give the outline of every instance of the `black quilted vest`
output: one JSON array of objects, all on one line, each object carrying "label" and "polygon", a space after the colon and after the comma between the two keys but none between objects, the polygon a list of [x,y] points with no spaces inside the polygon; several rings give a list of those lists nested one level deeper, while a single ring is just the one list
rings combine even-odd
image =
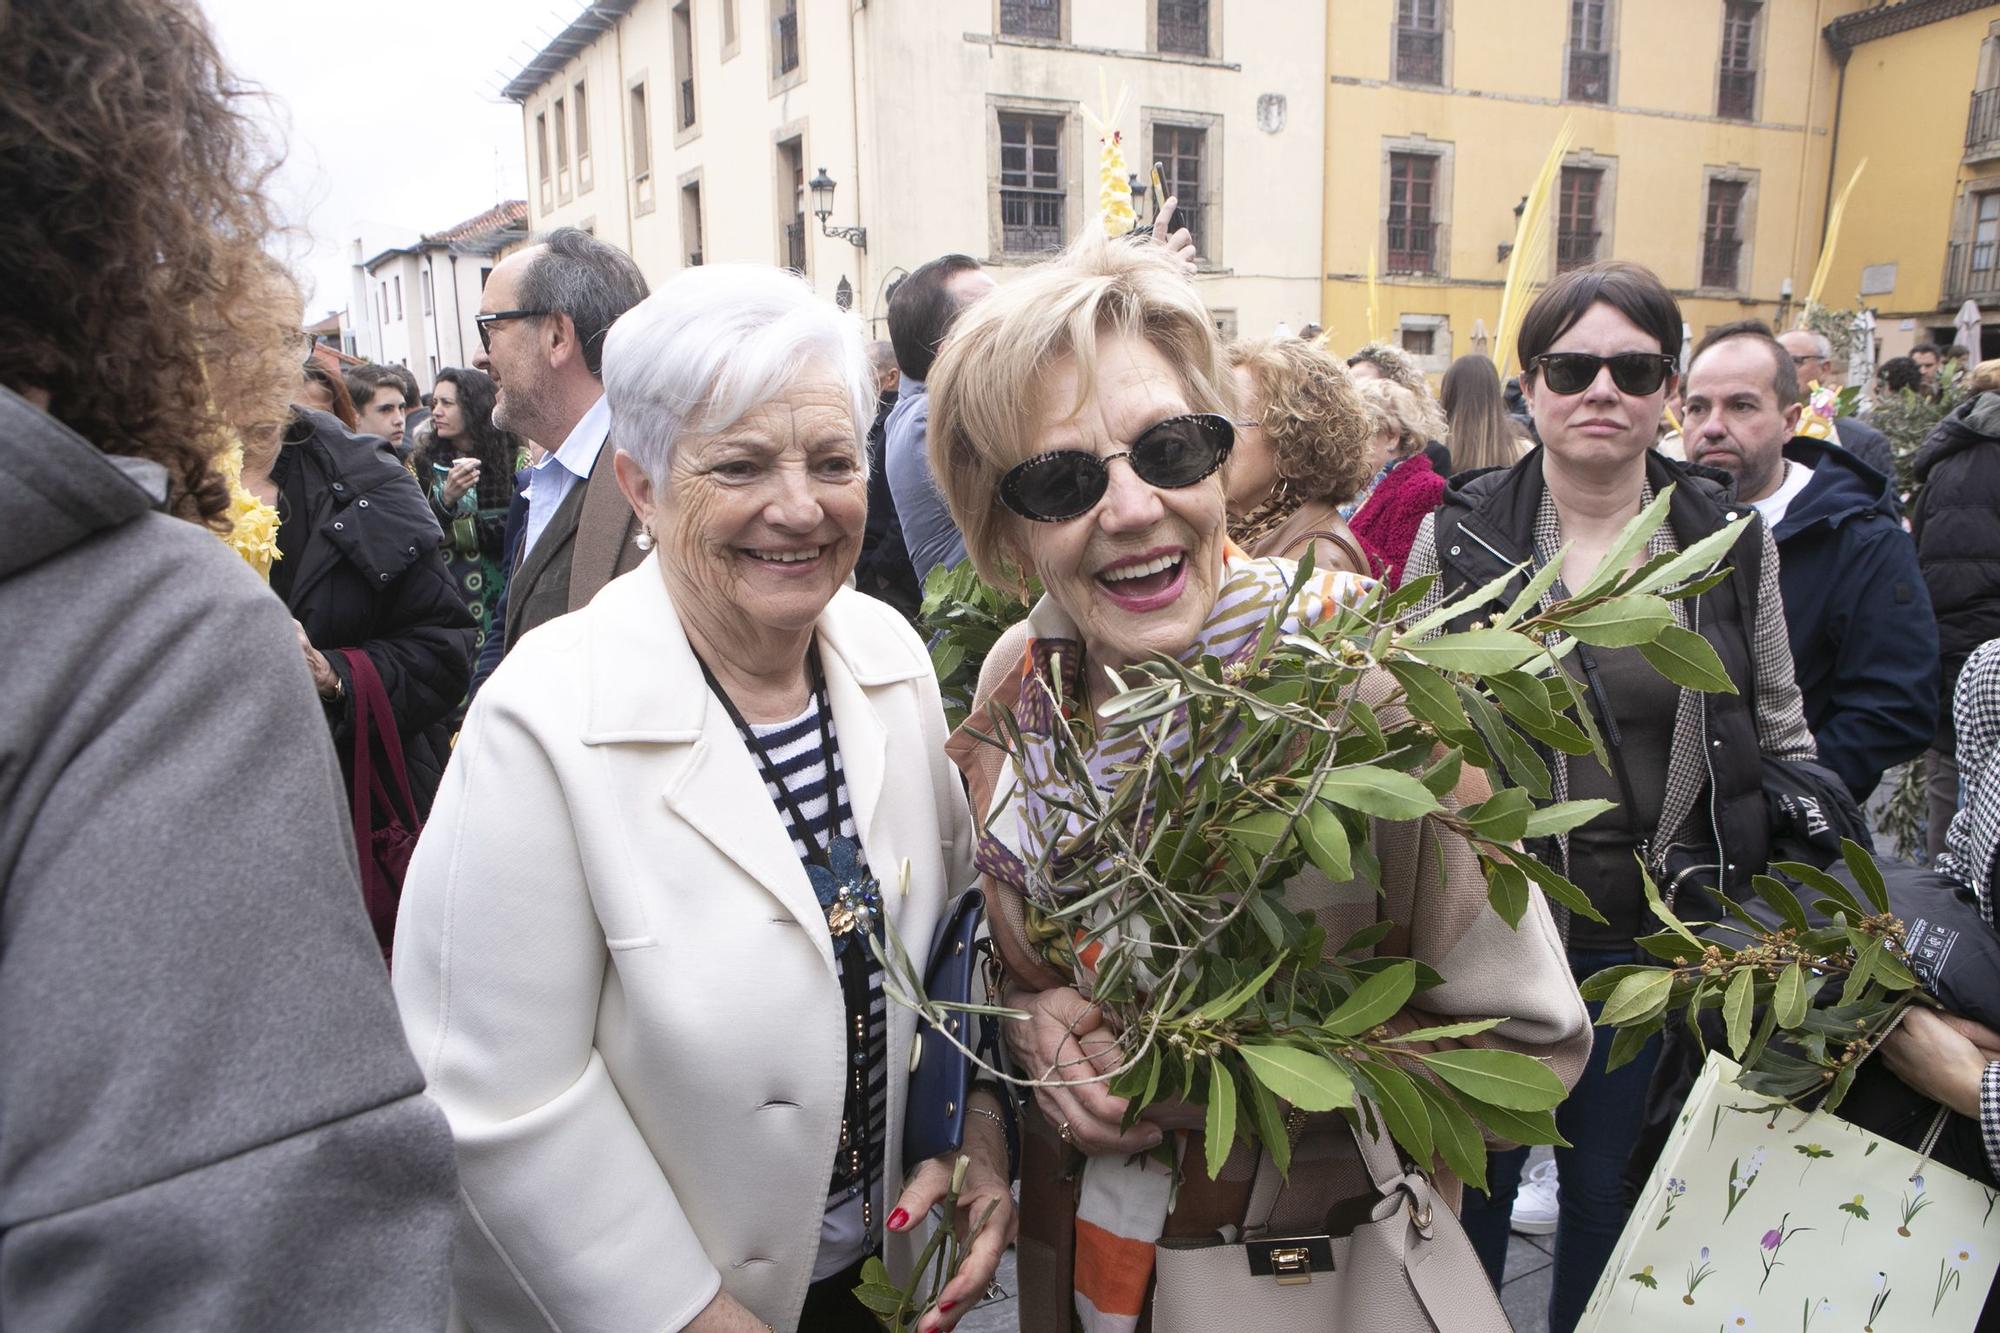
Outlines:
[{"label": "black quilted vest", "polygon": [[[1720,882],[1729,890],[1746,890],[1751,875],[1761,873],[1769,855],[1769,825],[1762,783],[1761,753],[1752,708],[1756,684],[1751,631],[1756,617],[1762,521],[1753,511],[1748,519],[1755,531],[1742,537],[1725,560],[1733,575],[1696,598],[1691,625],[1714,647],[1738,694],[1702,696],[1701,797],[1677,844],[1664,847],[1655,833],[1652,871],[1671,895],[1676,880]],[[1499,576],[1510,566],[1533,559],[1535,522],[1545,489],[1542,448],[1537,448],[1516,466],[1454,476],[1436,514],[1435,531],[1442,586],[1448,601]],[[1683,548],[1715,532],[1746,507],[1733,501],[1733,479],[1724,473],[1678,463],[1649,450],[1646,475],[1655,493],[1675,485],[1668,522]],[[1503,610],[1527,583],[1527,574],[1518,576],[1487,607],[1458,618],[1449,628],[1464,631],[1474,619]],[[1529,849],[1553,865],[1561,865],[1560,850],[1551,839]],[[1677,733],[1673,749],[1677,758],[1687,752],[1686,740]],[[1551,766],[1565,758],[1540,747]]]}]

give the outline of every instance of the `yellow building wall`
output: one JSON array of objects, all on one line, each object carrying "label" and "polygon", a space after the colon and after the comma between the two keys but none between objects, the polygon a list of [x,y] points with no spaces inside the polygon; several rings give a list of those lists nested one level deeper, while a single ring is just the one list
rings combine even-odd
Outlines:
[{"label": "yellow building wall", "polygon": [[[1387,205],[1387,140],[1424,136],[1450,152],[1443,278],[1381,278],[1377,333],[1393,340],[1403,314],[1448,317],[1452,357],[1475,350],[1475,323],[1494,331],[1507,267],[1497,248],[1514,240],[1514,206],[1528,190],[1566,115],[1575,127],[1571,151],[1606,160],[1609,200],[1600,204],[1600,258],[1630,259],[1653,267],[1679,296],[1695,337],[1715,323],[1776,312],[1787,278],[1802,295],[1818,250],[1837,70],[1819,30],[1863,0],[1791,0],[1766,7],[1756,121],[1724,121],[1714,116],[1723,0],[1615,0],[1611,100],[1608,106],[1563,101],[1569,4],[1564,0],[1514,0],[1504,5],[1461,0],[1451,5],[1445,90],[1415,88],[1390,82],[1395,5],[1389,0],[1332,0],[1329,5],[1325,282],[1322,318],[1338,351],[1368,340],[1366,281],[1370,247],[1382,248]],[[1744,279],[1736,294],[1699,290],[1706,168],[1741,168],[1757,173]]]},{"label": "yellow building wall", "polygon": [[[1950,324],[1958,302],[1944,300],[1944,269],[1957,205],[1967,183],[1977,181],[2000,189],[2000,160],[1964,165],[1965,116],[1977,75],[1981,45],[2000,16],[2000,5],[1988,5],[1965,14],[1855,46],[1848,57],[1835,170],[1836,192],[1865,158],[1867,165],[1845,214],[1823,299],[1828,306],[1870,305],[1877,310],[1879,355],[1892,356],[1929,337],[1929,327]],[[1895,287],[1887,293],[1859,296],[1863,266],[1896,263]],[[1906,318],[1917,327],[1900,328]]]}]

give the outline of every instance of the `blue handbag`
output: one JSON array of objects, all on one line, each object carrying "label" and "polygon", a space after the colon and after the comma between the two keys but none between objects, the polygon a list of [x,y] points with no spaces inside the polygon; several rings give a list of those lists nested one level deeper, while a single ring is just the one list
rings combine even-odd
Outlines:
[{"label": "blue handbag", "polygon": [[[912,1169],[924,1160],[959,1151],[964,1141],[968,1096],[974,1085],[974,1061],[949,1038],[970,1045],[989,1066],[1000,1066],[997,1020],[948,1008],[943,1019],[951,1038],[920,1015],[913,1044],[905,1117],[903,1147],[906,1166]],[[934,936],[923,977],[927,997],[951,1005],[989,1002],[985,995],[974,998],[974,987],[984,964],[993,958],[991,942],[979,937],[986,913],[983,892],[975,887],[966,890],[950,905]],[[1017,1132],[1011,1097],[1000,1097],[1011,1166],[1017,1151]]]}]

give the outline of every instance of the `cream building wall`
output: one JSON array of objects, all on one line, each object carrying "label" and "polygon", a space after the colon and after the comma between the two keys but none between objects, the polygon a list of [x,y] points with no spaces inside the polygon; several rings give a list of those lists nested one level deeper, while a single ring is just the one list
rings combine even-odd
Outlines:
[{"label": "cream building wall", "polygon": [[[1380,279],[1380,332],[1394,341],[1404,325],[1429,333],[1435,352],[1427,368],[1441,372],[1454,356],[1483,348],[1474,335],[1495,329],[1507,266],[1499,247],[1514,240],[1516,204],[1527,192],[1565,117],[1575,124],[1570,164],[1603,169],[1597,257],[1633,260],[1651,266],[1678,295],[1695,338],[1709,326],[1753,315],[1771,318],[1783,302],[1787,279],[1802,296],[1818,253],[1838,71],[1819,30],[1862,0],[1773,0],[1761,7],[1756,98],[1748,121],[1716,116],[1724,0],[1609,0],[1610,85],[1606,104],[1569,100],[1565,79],[1572,8],[1568,0],[1441,0],[1446,28],[1443,87],[1414,86],[1392,78],[1395,0],[1329,0],[1324,318],[1338,351],[1368,341],[1366,281],[1371,244],[1384,261],[1392,149],[1440,155],[1440,273]],[[1716,175],[1746,181],[1747,220],[1736,288],[1705,289],[1701,271],[1706,181]]]},{"label": "cream building wall", "polygon": [[[843,278],[880,337],[889,282],[932,257],[957,250],[992,264],[1003,282],[1033,257],[1008,252],[999,213],[1000,115],[1022,113],[1053,117],[1059,125],[1064,237],[1076,237],[1097,210],[1097,146],[1079,108],[1098,103],[1100,70],[1112,91],[1128,89],[1121,129],[1131,171],[1148,171],[1155,122],[1205,129],[1209,245],[1199,285],[1223,327],[1258,333],[1316,318],[1320,303],[1325,11],[1307,0],[1212,0],[1207,57],[1160,52],[1156,38],[1157,0],[1078,0],[1060,5],[1061,31],[1053,40],[1002,34],[999,0],[798,0],[801,65],[796,77],[774,75],[775,0],[692,0],[688,12],[698,117],[691,132],[676,131],[675,5],[668,0],[595,5],[601,31],[577,33],[573,52],[550,51],[509,89],[522,103],[532,231],[578,224],[629,250],[655,284],[685,264],[696,230],[682,191],[699,187],[699,242],[704,262],[783,262],[792,191],[780,168],[780,144],[796,140],[807,179],[822,167],[838,183],[829,224],[867,228],[867,250],[822,234],[805,201],[805,270],[817,289],[832,296]],[[651,171],[638,177],[635,88],[643,88]],[[575,86],[585,84],[589,166],[575,144]],[[566,178],[553,144],[558,96],[569,131]],[[549,182],[540,181],[541,126],[551,138]],[[735,41],[725,40],[733,8]]]}]

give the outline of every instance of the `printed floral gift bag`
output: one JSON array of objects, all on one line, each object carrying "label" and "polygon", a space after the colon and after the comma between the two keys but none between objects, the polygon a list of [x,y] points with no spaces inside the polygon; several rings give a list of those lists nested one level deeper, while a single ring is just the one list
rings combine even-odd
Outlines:
[{"label": "printed floral gift bag", "polygon": [[1624,1330],[1767,1330],[1971,1333],[2000,1262],[2000,1193],[1830,1114],[1800,1111],[1738,1088],[1736,1063],[1712,1051],[1578,1327],[1584,1333]]}]

